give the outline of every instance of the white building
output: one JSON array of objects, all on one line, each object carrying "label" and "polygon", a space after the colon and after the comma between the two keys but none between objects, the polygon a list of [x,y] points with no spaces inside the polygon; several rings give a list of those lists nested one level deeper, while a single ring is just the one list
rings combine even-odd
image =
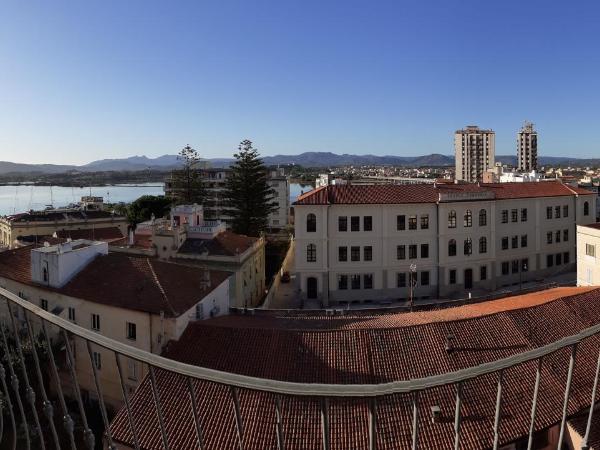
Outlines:
[{"label": "white building", "polygon": [[600,223],[593,223],[595,224],[581,225],[577,227],[577,286],[600,286]]},{"label": "white building", "polygon": [[320,299],[324,305],[346,301],[377,301],[409,298],[410,266],[416,264],[416,297],[420,299],[483,293],[501,287],[574,269],[576,224],[587,224],[595,221],[595,200],[592,192],[555,182],[541,183],[503,183],[495,184],[332,186],[319,188],[300,196],[295,204],[296,224],[296,247],[295,264],[298,286],[305,298]]},{"label": "white building", "polygon": [[458,180],[472,182],[483,181],[483,174],[489,169],[494,167],[495,159],[495,132],[491,130],[485,130],[475,126],[467,126],[466,128],[455,132],[455,179]]}]

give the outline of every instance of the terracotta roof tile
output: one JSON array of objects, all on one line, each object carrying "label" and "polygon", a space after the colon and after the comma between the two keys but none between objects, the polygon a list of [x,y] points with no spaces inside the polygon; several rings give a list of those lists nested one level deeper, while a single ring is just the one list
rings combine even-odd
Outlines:
[{"label": "terracotta roof tile", "polygon": [[104,228],[85,229],[75,230],[58,230],[56,233],[58,238],[71,238],[72,240],[81,239],[105,241],[112,243],[123,239],[124,237],[122,233],[118,227],[106,227]]},{"label": "terracotta roof tile", "polygon": [[208,253],[208,255],[227,256],[234,256],[243,253],[251,247],[259,239],[256,238],[234,233],[230,231],[225,231],[218,234],[212,239],[204,239],[188,238],[179,249],[177,253],[188,254],[197,254]]}]

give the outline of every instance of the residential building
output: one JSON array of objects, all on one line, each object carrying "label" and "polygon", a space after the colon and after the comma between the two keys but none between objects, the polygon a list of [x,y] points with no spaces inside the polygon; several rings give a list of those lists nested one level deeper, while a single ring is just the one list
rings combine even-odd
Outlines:
[{"label": "residential building", "polygon": [[495,132],[491,130],[480,129],[478,126],[467,126],[466,128],[455,132],[455,138],[454,142],[455,150],[455,179],[461,181],[474,182],[483,181],[483,174],[489,169],[494,167],[495,159]]},{"label": "residential building", "polygon": [[[203,204],[206,217],[207,220],[217,220],[222,222],[230,229],[232,218],[231,212],[232,207],[227,203],[226,194],[227,179],[231,172],[229,168],[207,168],[201,170],[201,176],[205,191],[206,197]],[[289,222],[290,196],[289,178],[285,174],[283,169],[274,169],[269,172],[268,184],[274,190],[274,196],[273,200],[279,208],[268,217],[268,225],[271,231],[276,232],[285,229]],[[173,196],[175,190],[172,178],[165,180],[165,194],[168,196]]]},{"label": "residential building", "polygon": [[45,211],[33,211],[0,217],[0,247],[5,247],[11,249],[18,245],[19,238],[30,236],[51,236],[55,233],[76,233],[82,230],[96,230],[108,228],[118,228],[122,236],[127,236],[128,222],[126,217],[118,215],[112,212],[92,209],[88,210],[74,209],[54,209]]},{"label": "residential building", "polygon": [[496,163],[494,168],[487,170],[483,175],[483,183],[494,183],[501,182],[499,183],[514,182],[535,182],[544,180],[544,175],[534,170],[527,172],[521,172],[513,170],[509,170],[500,163]]},{"label": "residential building", "polygon": [[523,172],[528,172],[537,171],[538,167],[537,160],[537,133],[534,129],[533,123],[526,121],[521,129],[517,134],[517,156],[518,160],[517,167],[518,171]]},{"label": "residential building", "polygon": [[[406,185],[352,185],[328,186],[313,190],[299,197],[295,204],[295,268],[297,287],[304,299],[317,299],[324,307],[347,302],[376,302],[410,298],[410,283],[417,284],[413,295],[418,299],[440,298],[484,294],[499,288],[574,270],[576,258],[576,226],[595,222],[595,194],[584,189],[576,188],[558,182],[528,183]],[[414,263],[417,272],[410,273]]]},{"label": "residential building", "polygon": [[600,223],[594,223],[590,224],[577,226],[577,286],[600,286]]},{"label": "residential building", "polygon": [[[52,246],[25,247],[0,253],[0,286],[39,307],[94,332],[150,353],[160,354],[168,341],[178,339],[190,322],[229,313],[229,283],[230,273],[174,264],[152,258],[109,252],[107,242],[76,240]],[[123,403],[114,354],[103,348],[95,347],[93,353],[105,401],[116,408]],[[84,341],[73,340],[77,377],[85,398],[97,399],[90,359]],[[138,361],[126,359],[123,363],[128,391],[133,392],[148,370]],[[1,304],[0,314],[7,320],[6,304]],[[50,329],[52,339],[56,341],[63,338]],[[17,311],[17,319],[23,326],[25,317]]]},{"label": "residential building", "polygon": [[[165,357],[203,369],[203,379],[185,377],[170,371],[158,370],[154,386],[148,376],[131,398],[131,408],[122,408],[111,423],[111,435],[121,450],[136,448],[129,419],[136,425],[139,448],[161,449],[165,435],[170,448],[195,448],[200,439],[201,447],[231,449],[241,447],[254,450],[281,448],[302,449],[334,448],[339,449],[488,449],[517,450],[527,448],[542,449],[571,448],[585,430],[598,356],[597,335],[574,345],[572,340],[550,355],[544,347],[596,327],[600,320],[600,289],[562,288],[436,311],[385,313],[346,311],[336,315],[312,312],[233,315],[190,324],[178,342],[169,347]],[[153,385],[161,402],[162,428],[153,397]],[[600,424],[597,410],[592,419],[592,431]],[[247,388],[254,381],[258,389]],[[287,393],[292,389],[305,395]]]}]

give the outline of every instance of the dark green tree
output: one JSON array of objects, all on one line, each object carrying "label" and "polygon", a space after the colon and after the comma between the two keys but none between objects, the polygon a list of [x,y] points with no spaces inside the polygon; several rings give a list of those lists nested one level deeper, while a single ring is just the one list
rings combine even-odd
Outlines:
[{"label": "dark green tree", "polygon": [[180,169],[172,170],[172,177],[173,199],[175,203],[184,204],[203,204],[205,193],[201,175],[201,159],[195,149],[188,145],[182,149],[178,155],[178,159],[182,165]]},{"label": "dark green tree", "polygon": [[131,203],[127,208],[127,217],[130,224],[134,226],[141,222],[151,219],[152,215],[157,218],[163,217],[167,215],[170,209],[171,201],[170,199],[163,196],[144,195]]},{"label": "dark green tree", "polygon": [[259,156],[257,149],[252,147],[252,141],[245,140],[240,143],[237,154],[233,154],[236,160],[231,167],[231,173],[227,179],[227,189],[226,196],[228,204],[233,207],[231,214],[233,218],[232,227],[234,232],[251,236],[259,236],[267,227],[269,214],[277,210],[277,205],[273,201],[275,192],[268,184],[268,175],[267,170]]}]

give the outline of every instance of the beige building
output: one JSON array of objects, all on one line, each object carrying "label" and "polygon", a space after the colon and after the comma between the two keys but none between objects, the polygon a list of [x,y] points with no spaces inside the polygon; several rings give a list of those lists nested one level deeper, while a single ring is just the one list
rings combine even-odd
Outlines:
[{"label": "beige building", "polygon": [[495,132],[491,130],[485,130],[475,126],[467,126],[466,128],[455,132],[454,142],[455,150],[455,180],[471,182],[483,181],[483,174],[489,169],[493,168],[495,163]]},{"label": "beige building", "polygon": [[452,296],[482,295],[496,289],[575,270],[576,256],[576,225],[595,223],[595,198],[593,193],[556,182],[538,183],[459,184],[449,185],[347,185],[322,187],[300,196],[295,204],[296,225],[295,230],[296,249],[295,260],[296,279],[303,298],[320,300],[324,306],[344,302],[375,302],[408,299],[412,280],[416,286],[414,294],[416,299],[442,298]]},{"label": "beige building", "polygon": [[517,135],[517,154],[518,162],[517,169],[521,172],[528,172],[537,171],[537,133],[534,129],[534,125],[531,123],[526,121]]},{"label": "beige building", "polygon": [[[0,253],[0,286],[50,312],[110,338],[140,349],[158,354],[170,340],[177,340],[190,322],[229,313],[229,273],[177,265],[151,258],[108,252],[108,243],[80,240],[53,246],[25,247]],[[123,402],[114,353],[95,346],[93,352],[105,399],[111,405],[117,407]],[[84,341],[74,340],[74,347],[77,377],[85,398],[94,399],[95,391],[91,361]],[[140,362],[126,359],[122,361],[128,390],[132,393],[147,372]],[[51,338],[60,342],[62,338],[51,328]],[[6,317],[6,305],[2,304],[0,313]],[[17,320],[25,320],[21,313]]]},{"label": "beige building", "polygon": [[67,233],[71,231],[90,230],[112,228],[118,228],[123,236],[127,235],[128,222],[124,216],[117,215],[107,211],[93,210],[63,209],[65,210],[35,211],[0,217],[0,246],[11,249],[16,247],[20,238],[31,236],[51,236],[56,233]]},{"label": "beige building", "polygon": [[577,282],[578,286],[595,286],[600,285],[600,223],[594,223],[592,224],[577,226]]}]

